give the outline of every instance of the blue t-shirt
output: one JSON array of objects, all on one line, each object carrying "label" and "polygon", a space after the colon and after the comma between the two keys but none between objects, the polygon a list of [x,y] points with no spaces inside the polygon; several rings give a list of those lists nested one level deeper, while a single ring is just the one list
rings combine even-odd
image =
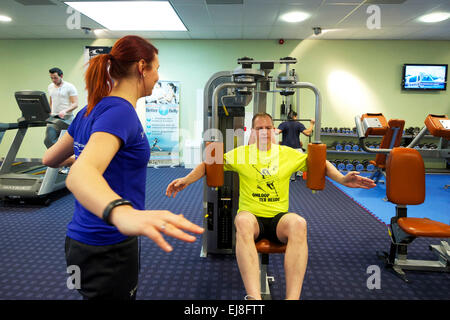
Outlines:
[{"label": "blue t-shirt", "polygon": [[278,129],[282,130],[282,140],[281,145],[285,145],[295,149],[297,149],[301,148],[299,136],[301,132],[302,132],[307,129],[306,128],[303,124],[297,121],[285,121],[279,125]]},{"label": "blue t-shirt", "polygon": [[[128,101],[119,97],[110,96],[104,98],[94,107],[89,115],[85,116],[87,108],[83,108],[77,115],[69,127],[67,132],[74,138],[74,152],[76,159],[80,155],[92,134],[96,132],[106,132],[114,135],[122,140],[122,145],[108,166],[103,175],[109,185],[119,196],[130,201],[135,209],[144,210],[145,202],[145,189],[147,165],[150,157],[150,151],[149,142],[134,108]],[[120,233],[116,227],[108,225],[101,219],[83,207],[79,202],[75,199],[75,210],[72,220],[68,225],[67,236],[77,241],[91,245],[109,245],[126,240],[127,236]]]}]

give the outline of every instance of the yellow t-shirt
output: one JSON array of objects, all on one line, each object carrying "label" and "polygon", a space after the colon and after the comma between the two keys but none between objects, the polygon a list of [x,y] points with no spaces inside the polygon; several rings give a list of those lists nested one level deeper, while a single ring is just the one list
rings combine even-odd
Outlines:
[{"label": "yellow t-shirt", "polygon": [[239,175],[239,183],[240,191],[238,212],[243,211],[248,211],[260,217],[272,217],[281,212],[287,212],[289,207],[289,188],[290,176],[297,171],[306,171],[307,161],[306,163],[307,155],[289,147],[275,144],[274,143],[269,151],[260,151],[255,144],[247,146],[241,146],[230,151],[224,155],[224,171],[236,171]]}]

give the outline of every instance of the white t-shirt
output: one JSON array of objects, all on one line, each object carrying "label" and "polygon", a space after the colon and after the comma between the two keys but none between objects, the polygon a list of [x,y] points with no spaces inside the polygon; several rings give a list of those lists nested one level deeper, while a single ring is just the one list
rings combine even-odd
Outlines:
[{"label": "white t-shirt", "polygon": [[[48,89],[49,96],[51,97],[52,102],[52,106],[51,115],[57,115],[61,111],[69,109],[71,104],[70,101],[70,97],[77,96],[77,91],[74,85],[68,82],[64,81],[60,87],[56,87],[53,82],[49,84]],[[71,112],[67,114],[73,114]]]}]

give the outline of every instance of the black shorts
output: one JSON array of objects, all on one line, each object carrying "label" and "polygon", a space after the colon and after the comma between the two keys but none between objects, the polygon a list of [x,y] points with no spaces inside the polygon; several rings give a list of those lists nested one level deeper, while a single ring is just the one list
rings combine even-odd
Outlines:
[{"label": "black shorts", "polygon": [[66,237],[65,250],[67,266],[75,265],[79,267],[80,273],[80,284],[81,288],[78,290],[84,299],[135,300],[138,282],[139,264],[139,246],[137,237],[131,237],[124,241],[113,245],[97,246],[88,245]]},{"label": "black shorts", "polygon": [[289,212],[282,212],[271,218],[256,217],[259,227],[259,235],[255,241],[256,242],[264,238],[272,242],[282,244],[282,243],[278,238],[276,234],[276,229],[280,219],[286,214]]}]

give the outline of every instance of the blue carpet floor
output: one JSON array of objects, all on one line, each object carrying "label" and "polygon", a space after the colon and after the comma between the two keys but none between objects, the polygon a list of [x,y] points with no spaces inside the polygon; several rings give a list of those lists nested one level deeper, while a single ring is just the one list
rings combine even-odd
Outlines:
[{"label": "blue carpet floor", "polygon": [[[438,174],[426,174],[426,195],[425,202],[419,205],[412,205],[407,207],[409,217],[414,217],[421,218],[426,217],[443,223],[450,224],[450,188],[445,189],[444,186],[450,184],[450,175]],[[386,188],[385,183],[378,183],[376,187],[369,190],[349,188],[336,183],[330,180],[335,185],[351,197],[355,201],[370,212],[382,222],[389,225],[391,217],[395,216],[395,205],[387,201],[383,200],[386,196]],[[368,176],[367,173],[362,175]]]},{"label": "blue carpet floor", "polygon": [[[446,300],[450,299],[450,274],[419,272],[407,273],[411,283],[406,283],[385,268],[376,255],[376,251],[388,250],[390,242],[385,225],[338,188],[328,181],[325,190],[313,195],[302,179],[291,183],[290,198],[290,211],[300,214],[308,221],[308,236],[309,258],[301,297],[306,300]],[[64,242],[66,227],[72,216],[74,196],[68,194],[55,201],[48,207],[25,206],[9,207],[0,207],[0,300],[68,300],[81,299],[76,291],[68,289],[66,267],[64,256]],[[210,255],[206,258],[200,258],[201,240],[200,236],[196,242],[190,244],[171,239],[167,240],[174,246],[174,251],[166,254],[147,238],[141,238],[141,268],[137,298],[143,300],[242,300],[245,293],[234,255]],[[183,168],[148,169],[147,186],[147,209],[166,209],[176,213],[183,213],[189,220],[202,225],[202,199],[203,183],[199,181],[180,193],[174,200],[164,196],[165,187],[174,179],[185,175],[190,171]],[[277,279],[271,287],[273,299],[279,300],[284,299],[285,285],[283,265],[283,255],[279,254],[270,257],[269,272]],[[435,259],[433,253],[428,250],[428,245],[438,240],[418,239],[410,247],[411,257],[415,259]],[[381,268],[381,289],[368,289],[367,282],[368,277],[367,268],[375,265]]]}]

